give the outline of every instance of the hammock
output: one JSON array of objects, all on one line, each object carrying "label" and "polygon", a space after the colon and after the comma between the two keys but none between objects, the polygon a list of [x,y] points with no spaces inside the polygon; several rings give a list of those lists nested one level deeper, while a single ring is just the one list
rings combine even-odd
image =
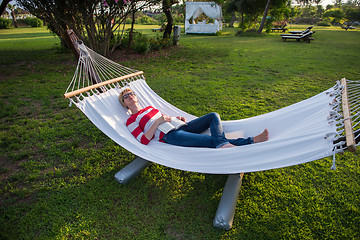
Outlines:
[{"label": "hammock", "polygon": [[[64,96],[74,104],[104,133],[118,144],[143,159],[172,168],[188,171],[217,174],[230,174],[259,171],[285,167],[304,163],[333,155],[333,169],[335,165],[335,154],[347,149],[354,151],[356,144],[354,139],[359,137],[359,135],[354,136],[353,129],[359,129],[359,113],[360,103],[359,99],[360,87],[360,81],[341,80],[337,82],[335,86],[315,96],[282,109],[251,118],[232,121],[223,121],[223,127],[227,137],[232,138],[253,136],[258,134],[266,128],[270,131],[270,139],[265,142],[237,147],[222,149],[180,147],[152,140],[149,145],[144,145],[138,142],[131,134],[125,124],[130,113],[119,104],[118,97],[123,88],[130,87],[136,94],[142,107],[151,105],[160,110],[163,114],[173,116],[184,116],[188,121],[197,118],[173,106],[160,97],[147,85],[142,71],[137,71],[118,64],[98,54],[81,43],[77,46],[80,50],[80,56],[74,76]],[[346,143],[344,138],[345,133],[350,140]],[[350,94],[340,94],[346,91]]]}]

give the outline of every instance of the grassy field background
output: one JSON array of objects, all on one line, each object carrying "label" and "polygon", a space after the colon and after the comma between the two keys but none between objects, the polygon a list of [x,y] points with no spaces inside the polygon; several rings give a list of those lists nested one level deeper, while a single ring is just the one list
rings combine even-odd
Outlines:
[{"label": "grassy field background", "polygon": [[[114,174],[136,157],[114,143],[97,129],[76,107],[68,107],[69,102],[61,98],[75,71],[76,62],[71,52],[60,47],[58,39],[54,37],[44,28],[0,29],[0,105],[1,109],[0,136],[0,239],[248,239],[360,239],[360,181],[359,150],[354,154],[347,153],[337,156],[337,170],[331,171],[332,158],[328,158],[292,167],[245,174],[236,210],[233,227],[229,232],[212,228],[212,222],[227,176],[184,172],[153,164],[125,186],[114,181]],[[334,85],[335,81],[344,77],[354,80],[360,79],[360,30],[346,31],[338,27],[315,27],[314,41],[309,44],[302,42],[282,42],[278,33],[260,36],[235,36],[236,29],[225,28],[222,36],[182,35],[179,46],[142,56],[128,55],[118,52],[109,57],[126,66],[144,71],[149,86],[166,100],[184,111],[200,116],[211,111],[219,112],[224,121],[250,117],[279,109],[317,94]],[[136,26],[137,30],[153,36],[159,34],[150,31],[157,26]],[[304,29],[308,26],[291,26],[292,29]]]}]

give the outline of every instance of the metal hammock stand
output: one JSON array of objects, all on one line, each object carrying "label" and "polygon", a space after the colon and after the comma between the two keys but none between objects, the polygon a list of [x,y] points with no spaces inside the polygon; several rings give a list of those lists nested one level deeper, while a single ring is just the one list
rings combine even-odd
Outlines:
[{"label": "metal hammock stand", "polygon": [[[138,71],[125,67],[106,58],[96,53],[74,38],[74,47],[79,50],[80,55],[74,76],[63,98],[69,98],[71,103],[78,103],[88,97],[104,93],[113,88],[120,88],[126,86],[129,82],[144,78],[142,71]],[[342,79],[338,86],[337,92],[341,91],[341,97],[335,99],[333,115],[329,117],[329,121],[335,121],[339,129],[343,128],[337,138],[337,142],[334,149],[334,155],[339,152],[347,148],[350,151],[355,151],[360,137],[359,119],[360,99],[357,97],[360,93],[360,81],[346,81],[346,79]],[[244,173],[229,174],[223,190],[222,196],[217,209],[213,223],[214,227],[227,230],[231,229],[233,221],[236,206],[238,202],[238,197],[241,186]],[[144,169],[149,166],[151,162],[139,157],[115,174],[115,180],[122,184],[125,184],[135,177]],[[346,136],[346,144],[342,140]],[[349,94],[356,96],[349,98]]]}]

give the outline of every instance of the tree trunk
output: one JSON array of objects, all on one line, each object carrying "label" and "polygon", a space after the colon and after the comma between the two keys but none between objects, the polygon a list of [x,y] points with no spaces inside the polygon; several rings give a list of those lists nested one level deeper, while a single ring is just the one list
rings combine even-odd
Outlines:
[{"label": "tree trunk", "polygon": [[66,31],[61,34],[63,36],[60,39],[63,41],[65,41],[67,45],[71,50],[73,53],[76,60],[80,59],[79,58],[79,53],[75,48],[76,43],[72,41],[69,35],[69,33],[70,32]]},{"label": "tree trunk", "polygon": [[123,34],[125,29],[126,23],[125,19],[123,23],[123,29],[122,27],[120,38],[118,42],[112,46],[112,48],[109,53],[109,54],[113,52],[117,47],[121,45],[121,42],[123,38]]},{"label": "tree trunk", "polygon": [[13,10],[11,10],[11,15],[13,19],[15,28],[18,28],[18,24],[17,23],[15,14]]},{"label": "tree trunk", "polygon": [[229,25],[229,27],[235,27],[233,25],[236,19],[236,14],[234,11],[233,13],[230,20]]},{"label": "tree trunk", "polygon": [[266,19],[270,6],[271,0],[268,0],[266,7],[264,11],[263,17],[259,28],[257,32],[257,33],[261,33],[264,27]]},{"label": "tree trunk", "polygon": [[0,16],[4,13],[8,4],[11,0],[3,0],[0,6]]},{"label": "tree trunk", "polygon": [[113,40],[114,36],[114,35],[112,31],[112,23],[110,19],[109,18],[106,24],[104,40],[104,52],[106,52],[106,55],[109,54],[110,48],[110,42],[112,38]]},{"label": "tree trunk", "polygon": [[168,38],[170,38],[173,26],[173,19],[170,9],[171,6],[164,6],[164,12],[166,16],[167,20],[167,24],[163,35],[163,39]]},{"label": "tree trunk", "polygon": [[133,38],[133,32],[135,21],[135,15],[136,11],[134,10],[132,13],[132,21],[131,28],[129,34],[129,40],[127,48],[128,53],[131,49],[131,46]]},{"label": "tree trunk", "polygon": [[97,32],[97,27],[95,25],[94,19],[91,17],[90,17],[87,25],[85,25],[87,30],[88,36],[88,41],[91,49],[92,49],[97,52],[101,51],[100,50],[99,45],[100,44],[97,40],[96,36],[98,35]]}]

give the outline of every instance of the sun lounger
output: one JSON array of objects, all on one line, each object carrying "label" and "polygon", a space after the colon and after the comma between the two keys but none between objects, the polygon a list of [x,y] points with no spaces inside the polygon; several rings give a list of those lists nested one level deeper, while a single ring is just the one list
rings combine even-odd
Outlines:
[{"label": "sun lounger", "polygon": [[315,31],[303,31],[303,33],[293,34],[295,33],[291,34],[281,34],[282,38],[284,36],[291,36],[289,37],[296,36],[301,36],[309,33],[313,34],[317,32]]},{"label": "sun lounger", "polygon": [[286,32],[287,29],[288,31],[288,29],[284,27],[280,27],[278,28],[271,28],[272,33],[273,32],[276,31],[281,32],[279,31]]},{"label": "sun lounger", "polygon": [[355,27],[351,26],[349,26],[344,24],[340,26],[342,27],[341,28],[345,29],[346,30],[351,29],[355,29]]},{"label": "sun lounger", "polygon": [[166,25],[164,25],[160,28],[157,28],[151,30],[154,32],[158,31],[163,32],[165,29]]},{"label": "sun lounger", "polygon": [[276,31],[280,32],[280,31],[284,32],[289,29],[285,28],[287,25],[287,23],[285,19],[283,22],[282,22],[278,25],[274,25],[273,29],[272,27],[271,30],[272,32]]},{"label": "sun lounger", "polygon": [[314,38],[312,38],[312,34],[315,32],[310,31],[310,32],[303,34],[281,34],[282,40],[285,41],[289,39],[295,39],[296,41],[300,41],[302,40],[308,42],[309,44],[311,40],[314,40]]},{"label": "sun lounger", "polygon": [[302,31],[289,31],[290,34],[305,34],[310,31],[313,27],[314,26],[309,26],[306,30]]}]

